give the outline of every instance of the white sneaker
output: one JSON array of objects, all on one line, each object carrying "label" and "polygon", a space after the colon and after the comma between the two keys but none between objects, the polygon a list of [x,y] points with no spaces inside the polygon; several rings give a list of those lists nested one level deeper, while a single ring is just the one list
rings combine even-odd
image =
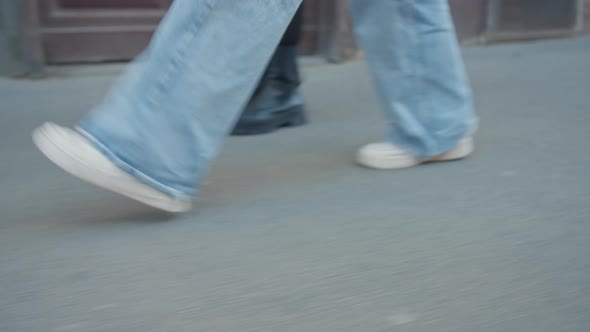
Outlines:
[{"label": "white sneaker", "polygon": [[85,137],[74,130],[51,123],[46,123],[33,131],[33,140],[36,145],[49,159],[69,173],[92,184],[123,195],[153,207],[170,212],[185,212],[191,209],[191,201],[187,199],[180,199],[164,193],[140,181],[118,167],[91,144]]},{"label": "white sneaker", "polygon": [[357,156],[357,162],[363,166],[378,169],[396,169],[412,167],[423,163],[445,161],[461,159],[473,153],[474,149],[473,138],[469,137],[464,139],[454,148],[447,152],[432,158],[426,159],[418,159],[407,152],[392,144],[387,142],[370,144],[359,149]]}]

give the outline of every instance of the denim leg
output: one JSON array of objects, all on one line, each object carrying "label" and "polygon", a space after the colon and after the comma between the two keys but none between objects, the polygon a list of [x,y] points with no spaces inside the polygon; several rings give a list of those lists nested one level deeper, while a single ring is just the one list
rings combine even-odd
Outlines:
[{"label": "denim leg", "polygon": [[426,158],[440,154],[452,148],[476,126],[476,118],[473,111],[472,96],[462,60],[447,0],[350,0],[351,10],[358,39],[366,53],[366,57],[374,77],[386,116],[391,123],[389,138],[392,143],[408,151],[417,157]]},{"label": "denim leg", "polygon": [[224,0],[176,0],[158,28],[147,50],[132,63],[111,90],[103,102],[81,121],[78,127],[106,155],[117,165],[131,174],[162,191],[178,197],[194,196],[196,192],[196,186],[214,157],[218,154],[222,141],[232,126],[251,93],[301,0],[250,0],[246,1]]}]

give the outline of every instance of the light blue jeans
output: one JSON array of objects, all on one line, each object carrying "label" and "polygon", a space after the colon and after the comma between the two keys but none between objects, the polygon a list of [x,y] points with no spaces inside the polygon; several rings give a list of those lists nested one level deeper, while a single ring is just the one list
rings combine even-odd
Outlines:
[{"label": "light blue jeans", "polygon": [[[193,197],[196,193],[199,181],[220,149],[222,142],[238,117],[301,0],[176,0],[161,23],[148,48],[128,68],[102,103],[79,123],[79,129],[106,155],[121,168],[155,188],[177,197]],[[385,113],[391,124],[388,140],[421,158],[438,155],[452,148],[475,127],[476,121],[472,108],[471,94],[454,31],[447,0],[349,0],[356,31],[373,73]]]}]

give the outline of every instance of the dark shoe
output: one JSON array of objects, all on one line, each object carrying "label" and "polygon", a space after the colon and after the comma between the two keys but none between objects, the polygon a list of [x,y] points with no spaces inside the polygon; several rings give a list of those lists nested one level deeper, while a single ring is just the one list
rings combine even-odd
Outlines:
[{"label": "dark shoe", "polygon": [[283,127],[289,127],[302,125],[306,123],[303,100],[299,94],[298,89],[300,82],[297,63],[297,48],[293,46],[279,46],[273,56],[255,91],[233,131],[231,135],[251,135],[268,133]]}]

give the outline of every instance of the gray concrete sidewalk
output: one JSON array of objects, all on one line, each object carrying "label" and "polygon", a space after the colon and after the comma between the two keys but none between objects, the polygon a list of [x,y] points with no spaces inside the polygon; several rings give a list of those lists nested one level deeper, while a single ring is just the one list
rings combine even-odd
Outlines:
[{"label": "gray concrete sidewalk", "polygon": [[70,177],[44,159],[31,145],[30,131],[46,119],[71,125],[98,101],[114,77],[107,75],[39,80],[0,80],[0,331],[430,331],[434,332],[485,331],[586,332],[590,330],[590,155],[590,38],[537,43],[468,48],[465,54],[477,98],[481,124],[476,155],[467,160],[393,172],[377,172],[356,167],[352,161],[356,146],[381,138],[384,126],[365,66],[361,61],[337,66],[306,66],[304,90],[312,120],[311,125],[266,136],[231,138],[209,177],[195,212],[174,219]]}]

